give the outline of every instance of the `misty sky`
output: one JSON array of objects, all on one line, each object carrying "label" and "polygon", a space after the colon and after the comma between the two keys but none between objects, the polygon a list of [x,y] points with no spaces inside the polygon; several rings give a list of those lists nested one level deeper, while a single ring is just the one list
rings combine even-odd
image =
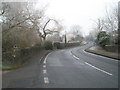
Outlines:
[{"label": "misty sky", "polygon": [[[51,18],[56,19],[60,21],[61,21],[62,25],[64,25],[66,31],[69,31],[71,26],[74,25],[79,25],[81,26],[81,30],[85,36],[86,35],[90,32],[89,31],[93,30],[93,27],[95,27],[95,22],[93,21],[96,21],[98,17],[99,18],[105,17],[106,11],[105,9],[107,8],[109,10],[113,7],[117,5],[118,1],[120,1],[120,0],[31,0],[29,1],[36,1],[37,3],[35,7],[36,9],[40,9],[42,7],[47,6],[45,13],[46,15],[47,16]],[[18,1],[23,2],[28,0],[9,0],[9,2],[14,2]],[[1,0],[6,2],[8,0]]]},{"label": "misty sky", "polygon": [[105,16],[105,10],[106,6],[108,8],[116,5],[119,0],[37,0],[41,3],[37,3],[36,8],[39,8],[41,4],[42,5],[47,5],[46,15],[52,18],[59,19],[66,28],[65,29],[66,31],[70,30],[70,26],[75,25],[80,25],[82,27],[82,31],[85,35],[89,33],[90,29],[91,31],[92,29],[95,24],[93,20],[95,20],[100,17],[100,18]]}]

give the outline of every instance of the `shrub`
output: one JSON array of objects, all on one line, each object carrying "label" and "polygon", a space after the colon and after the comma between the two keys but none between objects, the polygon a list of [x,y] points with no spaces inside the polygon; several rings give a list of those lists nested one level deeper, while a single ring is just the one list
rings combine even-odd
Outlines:
[{"label": "shrub", "polygon": [[52,42],[50,41],[45,41],[44,44],[45,49],[48,50],[52,50],[53,48]]},{"label": "shrub", "polygon": [[109,36],[103,36],[105,37],[101,37],[98,43],[100,46],[104,47],[106,47],[104,46],[109,44],[109,40],[110,40]]},{"label": "shrub", "polygon": [[63,48],[60,42],[54,42],[53,44],[54,48],[58,49],[62,49]]},{"label": "shrub", "polygon": [[110,43],[110,36],[104,31],[102,31],[98,33],[97,38],[95,41],[96,43],[97,44],[102,47],[103,47],[104,49],[105,45],[109,45]]},{"label": "shrub", "polygon": [[16,44],[12,41],[14,40],[8,39],[4,39],[3,37],[2,44],[2,52],[7,52],[13,49],[13,46]]},{"label": "shrub", "polygon": [[40,43],[36,43],[33,47],[42,47],[42,42],[38,42]]}]

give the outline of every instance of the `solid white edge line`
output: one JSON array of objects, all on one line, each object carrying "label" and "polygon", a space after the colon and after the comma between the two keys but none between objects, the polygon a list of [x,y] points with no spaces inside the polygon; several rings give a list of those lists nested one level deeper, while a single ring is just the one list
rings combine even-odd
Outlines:
[{"label": "solid white edge line", "polygon": [[[107,74],[112,76],[113,74],[110,73],[98,68],[86,62],[84,63],[94,68],[95,69]],[[79,59],[79,58],[74,55],[73,54],[71,50],[71,54],[72,54],[74,58]]]},{"label": "solid white edge line", "polygon": [[100,71],[104,73],[112,76],[113,74],[110,73],[98,68],[86,62],[84,63],[94,68],[95,69]]},{"label": "solid white edge line", "polygon": [[84,49],[83,52],[84,52],[91,55],[97,56],[103,58],[104,58],[117,62],[119,62],[119,60],[111,58],[104,56],[95,54],[90,52],[86,52]]},{"label": "solid white edge line", "polygon": [[48,77],[44,77],[44,83],[47,84],[49,83],[49,81]]},{"label": "solid white edge line", "polygon": [[43,64],[46,64],[46,60],[44,60]]},{"label": "solid white edge line", "polygon": [[46,64],[47,59],[49,55],[50,54],[52,53],[49,53],[45,58],[43,63]]},{"label": "solid white edge line", "polygon": [[75,59],[79,60],[79,58],[72,53],[72,52],[71,50],[71,54]]},{"label": "solid white edge line", "polygon": [[74,58],[79,60],[79,58],[74,55],[73,56]]}]

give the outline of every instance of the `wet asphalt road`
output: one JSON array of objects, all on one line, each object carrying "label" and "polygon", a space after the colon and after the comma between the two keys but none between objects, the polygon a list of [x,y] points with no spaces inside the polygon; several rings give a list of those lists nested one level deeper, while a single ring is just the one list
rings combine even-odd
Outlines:
[{"label": "wet asphalt road", "polygon": [[[86,45],[73,48],[60,50],[54,51],[50,53],[45,57],[43,61],[39,62],[41,58],[37,57],[34,61],[31,61],[35,63],[28,64],[28,72],[27,69],[25,73],[24,72],[24,68],[22,69],[23,79],[22,76],[19,78],[14,78],[13,74],[14,73],[18,74],[16,75],[20,75],[20,73],[19,71],[20,70],[11,72],[5,75],[3,75],[3,80],[5,80],[3,84],[6,84],[2,86],[5,87],[11,87],[34,88],[117,88],[118,86],[118,61],[116,60],[101,56],[89,53],[84,51],[84,50],[92,45],[92,43]],[[7,80],[8,76],[13,78],[14,79],[8,79],[9,81],[9,83],[5,82]]]}]

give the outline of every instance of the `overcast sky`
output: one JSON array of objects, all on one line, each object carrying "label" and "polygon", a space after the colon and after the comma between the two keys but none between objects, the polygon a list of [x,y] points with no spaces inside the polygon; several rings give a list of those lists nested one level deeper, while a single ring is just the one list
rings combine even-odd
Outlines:
[{"label": "overcast sky", "polygon": [[[75,25],[80,25],[82,28],[82,30],[81,30],[85,35],[89,33],[90,29],[91,31],[92,29],[95,24],[93,20],[97,20],[97,18],[100,18],[105,16],[105,8],[108,7],[106,8],[111,7],[116,5],[114,4],[117,4],[119,0],[38,0],[38,2],[36,6],[35,5],[36,9],[42,8],[40,7],[43,6],[47,5],[46,13],[45,13],[47,17],[54,18],[60,20],[65,27],[66,27],[65,30],[68,31],[70,30],[70,26]],[[13,1],[15,0],[10,0]]]},{"label": "overcast sky", "polygon": [[37,0],[41,3],[38,3],[36,7],[37,7],[38,9],[41,4],[43,5],[47,4],[47,6],[48,6],[46,11],[46,15],[52,18],[55,18],[61,20],[63,24],[66,28],[66,30],[69,30],[70,26],[75,25],[80,25],[82,28],[82,32],[84,32],[84,34],[88,34],[91,29],[92,31],[92,28],[94,24],[95,23],[91,20],[95,20],[100,17],[104,17],[105,15],[105,8],[108,7],[114,6],[119,0]]}]

